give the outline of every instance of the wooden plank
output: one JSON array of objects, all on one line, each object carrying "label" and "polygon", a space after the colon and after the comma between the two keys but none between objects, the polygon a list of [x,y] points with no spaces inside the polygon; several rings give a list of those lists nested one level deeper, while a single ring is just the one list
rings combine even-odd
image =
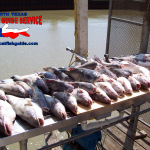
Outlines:
[{"label": "wooden plank", "polygon": [[107,104],[96,101],[95,100],[91,107],[87,107],[80,104],[78,104],[78,112],[74,114],[79,115],[83,113],[86,113],[88,111],[92,111],[96,109],[103,108],[109,109],[110,111],[110,112],[114,110],[115,105],[120,104],[121,108],[120,106],[120,110],[122,108],[124,108],[124,102],[127,103],[129,103],[129,101],[133,100],[131,99],[140,98],[140,96],[143,101],[146,99],[142,98],[142,96],[148,95],[147,94],[149,95],[148,98],[150,97],[150,93],[149,92],[150,90],[141,90],[137,91],[133,91],[135,92],[131,95],[129,94],[127,94],[122,98],[118,98],[118,100],[117,101],[113,101],[111,104]]},{"label": "wooden plank", "polygon": [[136,127],[140,130],[142,130],[146,131],[146,132],[149,138],[150,136],[150,128],[145,125],[139,121],[138,123],[138,127]]},{"label": "wooden plank", "polygon": [[[120,145],[119,145],[117,141],[109,136],[110,135],[106,135],[106,133],[107,132],[102,131],[102,140],[101,140],[103,144],[104,149],[109,150],[124,150],[124,148]],[[106,136],[106,139],[105,137]]]},{"label": "wooden plank", "polygon": [[139,139],[146,138],[147,137],[147,133],[143,130],[139,131],[137,131],[135,137],[135,139]]},{"label": "wooden plank", "polygon": [[[125,122],[116,125],[116,126],[118,129],[126,134],[129,134],[127,135],[131,137],[129,138],[132,138],[130,128],[131,130],[131,128],[128,123],[124,121]],[[148,149],[150,148],[150,139],[147,135],[147,137],[143,139],[138,139],[134,141],[143,147],[143,148]]]},{"label": "wooden plank", "polygon": [[139,150],[143,150],[143,147],[142,147],[138,144],[132,139],[128,136],[127,137],[125,133],[124,133],[116,127],[114,126],[110,127],[109,127],[107,131],[110,137],[111,137],[115,140],[118,141],[119,144],[123,146],[121,147],[123,147],[128,150],[138,149]]}]

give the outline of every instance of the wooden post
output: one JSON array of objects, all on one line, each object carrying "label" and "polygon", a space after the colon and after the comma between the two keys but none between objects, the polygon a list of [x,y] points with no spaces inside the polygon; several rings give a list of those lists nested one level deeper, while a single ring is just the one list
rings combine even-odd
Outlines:
[{"label": "wooden post", "polygon": [[88,55],[86,55],[88,52],[88,0],[77,0],[75,1],[76,3],[76,19],[75,17],[76,21],[75,30],[76,30],[75,37],[75,52],[81,56],[87,56],[85,57],[86,59]]}]

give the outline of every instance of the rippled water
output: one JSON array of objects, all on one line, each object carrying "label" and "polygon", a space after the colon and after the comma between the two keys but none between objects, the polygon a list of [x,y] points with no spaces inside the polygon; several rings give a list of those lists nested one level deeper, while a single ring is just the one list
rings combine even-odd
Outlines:
[{"label": "rippled water", "polygon": [[[42,15],[42,25],[36,25],[10,24],[8,28],[16,28],[20,29],[29,27],[28,33],[30,34],[30,37],[26,37],[21,35],[15,39],[7,38],[0,37],[0,42],[10,41],[17,42],[23,41],[28,42],[38,42],[38,46],[28,46],[22,45],[18,46],[6,45],[7,46],[0,45],[0,67],[1,71],[0,75],[0,79],[4,79],[9,78],[13,75],[17,74],[20,75],[24,75],[33,73],[35,71],[42,71],[43,67],[53,66],[57,67],[64,66],[68,66],[70,59],[72,55],[71,53],[66,51],[66,47],[68,46],[74,49],[75,44],[74,29],[74,10],[58,10],[56,11],[26,11],[29,17]],[[89,59],[96,55],[102,58],[105,52],[106,38],[107,30],[108,10],[89,10],[88,15],[89,16],[88,21],[88,39]],[[39,148],[45,145],[44,136],[40,134],[40,136],[32,138],[28,140],[28,149],[31,150]],[[15,143],[6,147],[10,150],[19,150],[19,143]],[[0,28],[2,28],[4,24],[0,23]],[[63,137],[60,135],[60,139]]]}]

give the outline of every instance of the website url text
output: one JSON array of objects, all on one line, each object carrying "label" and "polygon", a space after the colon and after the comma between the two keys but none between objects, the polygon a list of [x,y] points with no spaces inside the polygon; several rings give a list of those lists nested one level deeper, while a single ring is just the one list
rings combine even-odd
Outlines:
[{"label": "website url text", "polygon": [[25,41],[21,42],[22,41],[18,42],[10,42],[6,41],[8,42],[0,42],[0,45],[12,45],[16,46],[21,45],[38,45],[38,42],[23,42]]}]

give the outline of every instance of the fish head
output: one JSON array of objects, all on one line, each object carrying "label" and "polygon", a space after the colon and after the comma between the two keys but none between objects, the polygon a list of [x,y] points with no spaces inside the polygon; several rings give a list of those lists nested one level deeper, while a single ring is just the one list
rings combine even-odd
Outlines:
[{"label": "fish head", "polygon": [[10,120],[6,119],[8,120],[4,119],[4,116],[2,120],[0,120],[0,131],[6,135],[11,135],[13,130],[13,124]]},{"label": "fish head", "polygon": [[[28,116],[29,121],[30,119],[30,124],[36,127],[40,127],[44,125],[44,120],[42,110],[39,106],[39,105],[33,102],[30,102],[30,104],[26,106],[26,108],[27,112],[26,112]],[[31,103],[33,106],[33,107],[30,105]]]},{"label": "fish head", "polygon": [[64,121],[67,117],[67,116],[66,112],[61,112],[61,117]]},{"label": "fish head", "polygon": [[92,94],[93,94],[97,92],[98,91],[96,86],[94,86],[93,91],[89,93]]},{"label": "fish head", "polygon": [[55,115],[59,117],[57,118],[61,118],[59,119],[65,120],[67,117],[66,111],[64,106],[59,102],[55,105],[55,108],[58,110],[54,112],[58,114]]},{"label": "fish head", "polygon": [[78,96],[79,97],[85,101],[87,106],[91,106],[93,102],[91,98],[88,93],[88,92],[85,91],[85,90],[78,88],[77,94]]},{"label": "fish head", "polygon": [[73,91],[74,87],[70,84],[66,84],[68,83],[65,84],[67,88],[66,92],[72,93],[71,92]]},{"label": "fish head", "polygon": [[111,104],[112,100],[108,98],[104,98],[105,102],[105,103],[110,104]]}]

